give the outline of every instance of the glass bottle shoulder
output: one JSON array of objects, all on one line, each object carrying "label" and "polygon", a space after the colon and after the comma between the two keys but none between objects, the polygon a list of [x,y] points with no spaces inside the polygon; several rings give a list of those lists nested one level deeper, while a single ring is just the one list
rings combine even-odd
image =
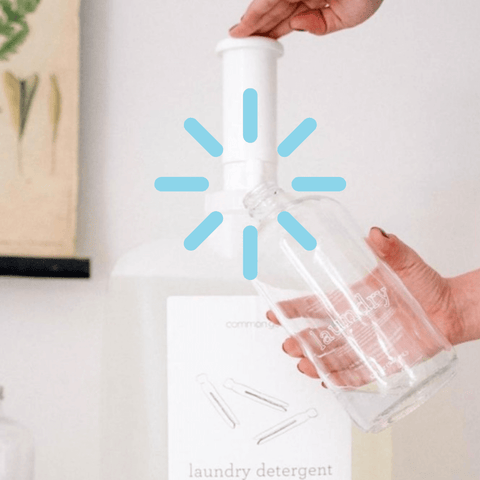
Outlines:
[{"label": "glass bottle shoulder", "polygon": [[288,202],[279,202],[278,206],[270,211],[264,218],[260,220],[259,231],[265,229],[269,225],[278,223],[278,214],[285,211],[293,215],[299,222],[303,218],[307,218],[313,215],[319,216],[320,215],[327,218],[336,218],[340,220],[344,219],[350,223],[353,221],[348,211],[337,201],[327,196],[315,195],[307,195],[300,198],[294,198],[290,197]]}]

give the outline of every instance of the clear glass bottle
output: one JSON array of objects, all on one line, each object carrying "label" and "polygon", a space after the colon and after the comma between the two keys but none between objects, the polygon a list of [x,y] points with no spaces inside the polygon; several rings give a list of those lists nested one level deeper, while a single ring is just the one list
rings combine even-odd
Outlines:
[{"label": "clear glass bottle", "polygon": [[[343,405],[355,423],[365,432],[378,432],[416,408],[443,386],[454,375],[456,358],[453,347],[429,320],[421,307],[390,268],[375,255],[362,236],[358,226],[339,203],[327,197],[309,196],[299,199],[292,199],[274,184],[263,184],[251,191],[245,198],[244,203],[251,216],[258,220],[258,275],[253,285],[268,301],[280,322],[291,335],[295,337],[325,383]],[[311,245],[302,246],[278,221],[280,212],[287,212],[309,232]]]},{"label": "clear glass bottle", "polygon": [[[4,416],[3,405],[0,408],[0,480],[32,480],[34,475],[34,450],[33,439],[28,429],[27,429],[15,421]],[[3,404],[3,387],[0,387],[0,400]]]}]

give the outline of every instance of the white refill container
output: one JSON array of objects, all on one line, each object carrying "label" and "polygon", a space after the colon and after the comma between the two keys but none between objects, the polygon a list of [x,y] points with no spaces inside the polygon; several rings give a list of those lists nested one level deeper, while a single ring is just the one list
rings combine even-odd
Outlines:
[{"label": "white refill container", "polygon": [[[241,202],[248,190],[265,179],[276,179],[276,63],[283,50],[281,44],[272,40],[256,38],[241,40],[226,39],[216,48],[223,60],[223,146],[224,190],[206,194],[205,212],[220,211],[224,218],[222,225],[196,251],[188,251],[183,244],[183,239],[156,242],[144,245],[128,253],[118,261],[111,276],[109,287],[109,301],[104,329],[102,430],[103,434],[103,479],[128,480],[166,479],[167,452],[166,329],[166,299],[170,296],[238,295],[255,295],[255,291],[242,274],[242,231],[252,221]],[[258,95],[258,140],[250,145],[243,140],[242,95],[246,88],[256,88]]]},{"label": "white refill container", "polygon": [[[111,275],[103,336],[103,384],[101,419],[102,439],[102,480],[165,480],[169,478],[168,397],[167,356],[167,304],[170,297],[226,297],[250,298],[257,295],[250,282],[243,278],[242,253],[242,230],[253,221],[241,203],[246,193],[260,183],[276,181],[277,150],[276,127],[276,62],[283,52],[280,42],[260,37],[251,37],[246,39],[226,39],[219,43],[217,51],[223,62],[223,159],[224,182],[223,190],[205,194],[205,214],[220,210],[224,219],[222,224],[197,250],[189,251],[183,245],[184,239],[158,241],[141,246],[128,253],[118,261]],[[258,139],[251,144],[243,140],[243,91],[253,87],[258,93]],[[373,444],[378,440],[367,440],[362,447],[362,461],[372,473],[376,468],[385,480],[390,478],[388,461],[389,451],[384,448],[388,443],[384,437],[377,439],[384,444],[375,454],[374,467],[366,461],[365,445]],[[222,395],[233,395],[220,384]],[[276,350],[289,361],[278,343]],[[196,477],[193,471],[185,473],[184,478]],[[314,425],[315,418],[300,427]],[[342,480],[353,477],[346,475],[335,477]],[[276,447],[272,440],[264,448]],[[215,348],[216,338],[211,338],[211,347]],[[248,425],[241,419],[242,427]],[[194,388],[201,390],[197,382]],[[251,408],[263,408],[257,404]],[[183,374],[179,367],[178,376]]]}]

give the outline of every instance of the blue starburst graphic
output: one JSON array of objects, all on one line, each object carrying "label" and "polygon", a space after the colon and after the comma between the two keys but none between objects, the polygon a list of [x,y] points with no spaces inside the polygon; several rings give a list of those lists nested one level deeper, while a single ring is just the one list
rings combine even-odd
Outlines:
[{"label": "blue starburst graphic", "polygon": [[[251,143],[256,142],[258,135],[258,95],[255,89],[249,88],[243,92],[243,137],[246,142]],[[252,225],[245,227],[243,233],[243,277],[248,280],[254,280],[258,273],[258,233],[256,228]],[[341,177],[295,177],[292,182],[292,187],[295,191],[308,192],[338,192],[346,189],[346,181]],[[155,182],[155,188],[162,192],[195,192],[206,191],[210,185],[205,177],[183,177],[158,177]],[[305,118],[279,145],[277,150],[280,157],[288,157],[314,132],[317,126],[316,121],[312,118]],[[277,217],[277,221],[304,249],[309,251],[313,250],[318,246],[316,240],[300,222],[288,212],[282,210]],[[216,211],[209,214],[187,237],[184,242],[185,249],[192,251],[196,249],[223,223],[223,216],[220,212]],[[213,157],[220,157],[223,152],[223,147],[195,118],[188,118],[184,123],[185,130]]]}]

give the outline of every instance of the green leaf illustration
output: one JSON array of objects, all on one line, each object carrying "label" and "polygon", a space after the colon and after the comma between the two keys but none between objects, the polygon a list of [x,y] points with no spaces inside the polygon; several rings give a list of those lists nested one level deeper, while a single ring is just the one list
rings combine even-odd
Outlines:
[{"label": "green leaf illustration", "polygon": [[39,82],[39,76],[35,74],[25,79],[18,78],[10,72],[4,72],[4,86],[6,95],[10,109],[13,126],[18,135],[17,139],[18,153],[17,157],[19,173],[23,174],[21,147],[22,140],[25,130],[28,117],[34,96],[36,92]]},{"label": "green leaf illustration", "polygon": [[20,111],[21,119],[19,133],[19,137],[22,138],[24,133],[26,124],[32,101],[39,83],[39,79],[38,75],[33,75],[28,78],[24,80],[20,80]]},{"label": "green leaf illustration", "polygon": [[2,8],[9,21],[12,22],[17,23],[23,20],[23,16],[13,9],[12,2],[9,0],[0,0],[0,5]]},{"label": "green leaf illustration", "polygon": [[55,75],[51,75],[50,78],[51,85],[50,102],[50,118],[52,126],[53,134],[53,142],[55,142],[57,138],[59,122],[60,122],[61,106],[61,95],[57,77]]},{"label": "green leaf illustration", "polygon": [[[29,27],[25,19],[26,15],[35,11],[40,1],[41,0],[15,0],[16,9],[12,0],[0,0],[0,16],[2,12],[6,18],[0,18],[0,61],[4,60],[8,60],[9,55],[16,54],[19,46],[25,42],[29,32]],[[4,37],[3,43],[1,38]]]},{"label": "green leaf illustration", "polygon": [[27,13],[32,13],[37,7],[40,1],[41,0],[17,0],[17,6],[18,12],[24,15]]},{"label": "green leaf illustration", "polygon": [[20,97],[21,95],[20,82],[13,74],[9,72],[4,72],[4,87],[10,110],[13,125],[16,132],[19,132],[20,128],[21,119],[20,106],[21,102]]},{"label": "green leaf illustration", "polygon": [[0,60],[8,60],[8,55],[13,54],[17,52],[17,48],[23,43],[28,35],[29,31],[29,26],[25,22],[22,29],[13,35],[9,37],[9,39],[3,43],[0,47]]},{"label": "green leaf illustration", "polygon": [[56,143],[61,113],[61,94],[57,76],[54,74],[50,76],[50,118],[52,126],[52,156],[50,172],[52,175],[55,173],[56,165]]},{"label": "green leaf illustration", "polygon": [[8,37],[14,34],[15,30],[11,23],[5,21],[0,18],[0,35],[2,35],[6,37]]}]

